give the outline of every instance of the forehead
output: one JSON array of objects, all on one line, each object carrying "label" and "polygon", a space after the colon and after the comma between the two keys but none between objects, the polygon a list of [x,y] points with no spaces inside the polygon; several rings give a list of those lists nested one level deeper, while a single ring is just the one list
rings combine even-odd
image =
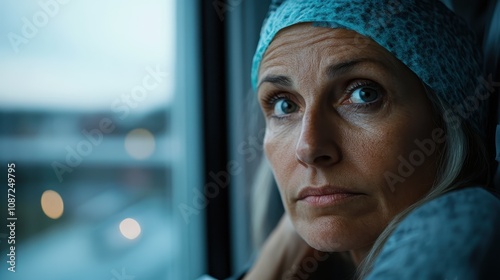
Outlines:
[{"label": "forehead", "polygon": [[259,71],[259,79],[268,74],[287,74],[293,76],[298,75],[302,72],[309,72],[313,71],[315,73],[328,71],[329,66],[340,63],[345,63],[351,61],[366,60],[378,63],[387,68],[400,68],[402,63],[397,60],[392,54],[372,40],[351,30],[343,29],[336,29],[325,27],[318,27],[314,26],[310,23],[302,23],[283,29],[278,33],[269,46],[263,58]]}]

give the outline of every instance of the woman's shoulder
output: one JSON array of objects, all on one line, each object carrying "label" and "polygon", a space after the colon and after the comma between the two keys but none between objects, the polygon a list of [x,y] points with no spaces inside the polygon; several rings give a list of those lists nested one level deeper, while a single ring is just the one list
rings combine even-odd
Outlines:
[{"label": "woman's shoulder", "polygon": [[471,187],[447,193],[415,209],[404,218],[391,235],[384,246],[376,262],[369,278],[374,279],[485,279],[494,273],[500,280],[500,271],[497,267],[500,263],[500,200],[484,188],[476,187]]},{"label": "woman's shoulder", "polygon": [[406,239],[425,238],[427,242],[440,242],[440,244],[457,245],[463,246],[465,244],[452,244],[455,242],[460,242],[464,239],[468,239],[479,238],[484,241],[487,241],[489,237],[500,240],[500,235],[493,235],[493,233],[500,231],[500,200],[494,195],[486,189],[479,187],[471,187],[449,192],[430,201],[415,209],[407,215],[393,233],[388,241],[400,243],[398,242]]},{"label": "woman's shoulder", "polygon": [[[407,215],[401,224],[401,227],[417,227],[421,226],[427,228],[430,222],[448,221],[444,224],[437,224],[434,226],[439,227],[448,226],[455,223],[463,225],[455,228],[458,231],[470,229],[472,225],[476,225],[481,227],[486,226],[484,222],[487,220],[494,221],[500,221],[500,199],[494,195],[489,191],[481,187],[471,187],[449,192],[438,197],[420,206]],[[465,221],[471,222],[472,224],[461,224]],[[435,227],[429,227],[430,230],[435,229]],[[488,225],[493,227],[493,224]]]}]

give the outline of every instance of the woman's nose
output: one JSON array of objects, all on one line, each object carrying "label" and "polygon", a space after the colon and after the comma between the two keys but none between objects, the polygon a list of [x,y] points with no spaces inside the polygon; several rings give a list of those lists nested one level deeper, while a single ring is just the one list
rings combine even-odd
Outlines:
[{"label": "woman's nose", "polygon": [[341,155],[339,147],[335,141],[337,130],[333,121],[326,116],[326,114],[321,114],[318,112],[310,112],[305,114],[302,120],[302,125],[300,134],[296,148],[296,158],[302,165],[314,167],[324,167],[332,165],[336,163],[341,159]]}]

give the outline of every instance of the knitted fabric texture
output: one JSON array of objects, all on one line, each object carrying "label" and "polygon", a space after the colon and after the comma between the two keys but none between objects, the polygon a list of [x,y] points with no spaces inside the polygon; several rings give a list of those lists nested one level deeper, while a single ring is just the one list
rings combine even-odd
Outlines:
[{"label": "knitted fabric texture", "polygon": [[[298,23],[311,22],[316,26],[348,29],[370,38],[390,52],[418,76],[438,97],[449,109],[444,115],[445,121],[458,123],[463,120],[470,123],[480,135],[484,135],[484,124],[489,94],[485,77],[482,75],[481,56],[475,42],[475,36],[465,22],[437,0],[283,0],[271,3],[268,15],[263,25],[252,68],[252,84],[255,91],[257,89],[259,66],[268,47],[277,33],[282,29]],[[359,37],[359,48],[366,47],[366,39]]]}]

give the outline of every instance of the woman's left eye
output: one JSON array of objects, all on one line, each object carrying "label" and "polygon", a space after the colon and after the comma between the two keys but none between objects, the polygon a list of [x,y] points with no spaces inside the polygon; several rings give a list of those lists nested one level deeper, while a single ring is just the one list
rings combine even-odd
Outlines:
[{"label": "woman's left eye", "polygon": [[368,104],[373,103],[377,101],[381,98],[381,94],[378,89],[375,88],[370,86],[361,86],[353,90],[348,101],[349,104]]}]

